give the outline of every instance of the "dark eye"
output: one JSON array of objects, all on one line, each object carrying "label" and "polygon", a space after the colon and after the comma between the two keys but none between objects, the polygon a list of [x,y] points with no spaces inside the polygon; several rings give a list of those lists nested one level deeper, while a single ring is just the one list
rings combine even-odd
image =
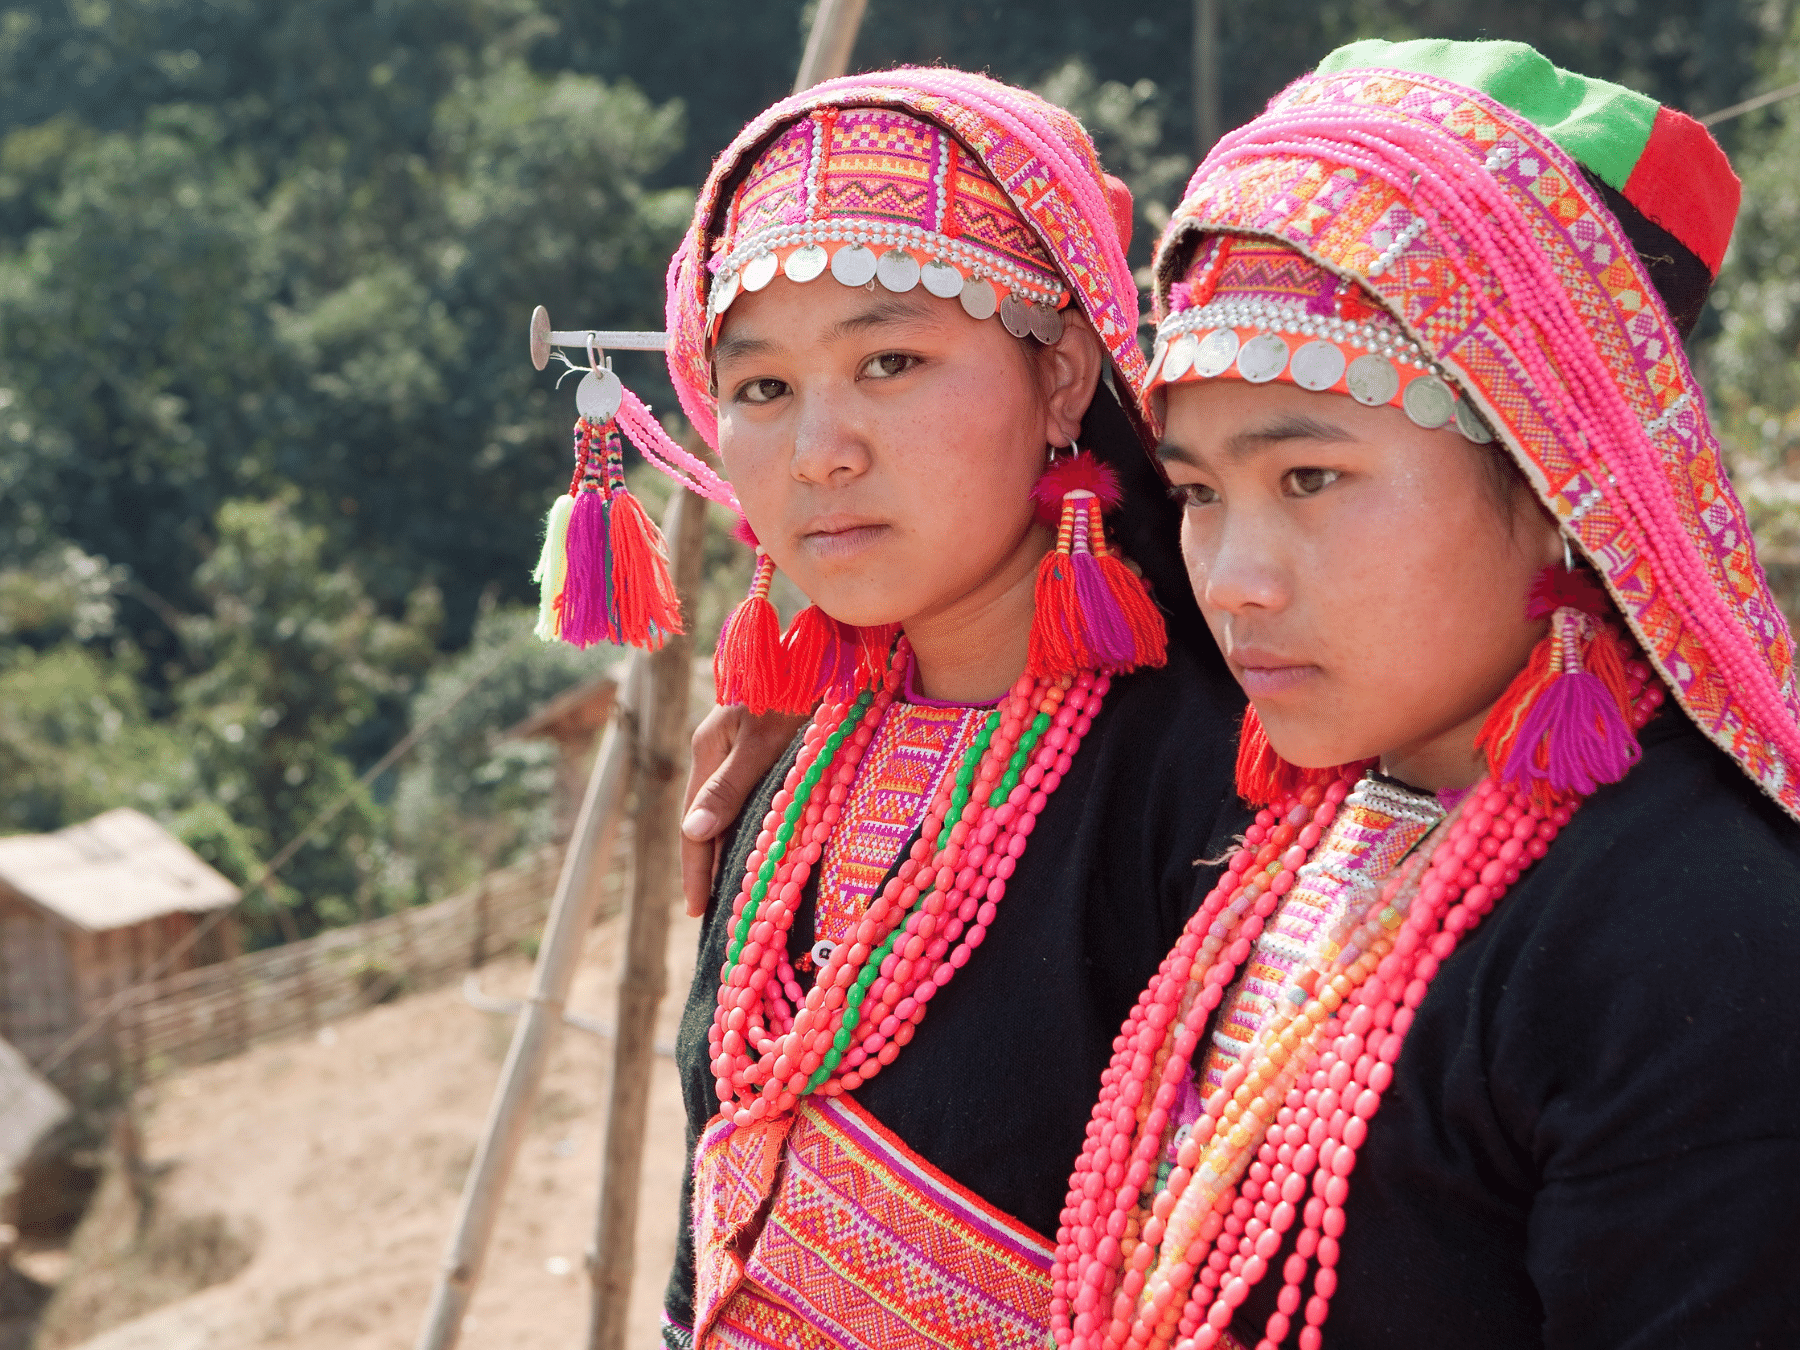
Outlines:
[{"label": "dark eye", "polygon": [[1169,497],[1180,507],[1185,510],[1215,503],[1219,500],[1217,492],[1207,485],[1200,483],[1172,484],[1168,490]]},{"label": "dark eye", "polygon": [[1340,471],[1313,467],[1304,467],[1291,470],[1284,476],[1282,482],[1284,490],[1293,496],[1306,497],[1316,495],[1341,476]]},{"label": "dark eye", "polygon": [[788,392],[788,387],[784,381],[772,378],[764,378],[750,381],[739,388],[737,398],[744,403],[761,404],[771,402]]},{"label": "dark eye", "polygon": [[893,378],[914,367],[920,358],[902,353],[889,352],[870,357],[860,372],[864,377],[879,379]]}]

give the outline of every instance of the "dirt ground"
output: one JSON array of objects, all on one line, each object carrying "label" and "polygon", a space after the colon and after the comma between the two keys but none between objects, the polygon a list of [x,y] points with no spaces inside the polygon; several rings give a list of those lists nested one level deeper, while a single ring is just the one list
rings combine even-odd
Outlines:
[{"label": "dirt ground", "polygon": [[[174,1218],[241,1243],[248,1262],[227,1279],[85,1340],[82,1350],[240,1350],[271,1345],[302,1350],[409,1350],[415,1339],[511,1031],[511,1018],[472,1009],[456,987],[419,994],[336,1023],[310,1039],[271,1046],[159,1081],[144,1102],[145,1159],[156,1176],[155,1222]],[[584,1343],[589,1298],[583,1263],[596,1207],[608,1040],[567,1027],[552,1055],[465,1327],[462,1346],[570,1350]],[[630,1314],[631,1350],[652,1350],[662,1289],[673,1247],[684,1135],[679,1090],[669,1050],[692,970],[698,922],[676,916],[669,946],[670,985],[660,1012]],[[116,1276],[130,1240],[130,1204],[122,1184],[96,1208],[96,1227],[59,1293],[45,1332],[118,1307]],[[621,924],[613,918],[591,932],[569,1006],[610,1027]],[[530,971],[523,958],[507,958],[481,971],[482,992],[499,998],[523,995]]]}]

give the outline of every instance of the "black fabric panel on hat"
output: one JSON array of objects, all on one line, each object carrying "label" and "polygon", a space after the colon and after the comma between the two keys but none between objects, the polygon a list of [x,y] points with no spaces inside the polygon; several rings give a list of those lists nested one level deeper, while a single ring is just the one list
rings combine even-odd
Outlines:
[{"label": "black fabric panel on hat", "polygon": [[1700,317],[1715,279],[1700,258],[1667,231],[1647,218],[1621,194],[1584,167],[1583,174],[1623,228],[1683,338],[1690,337]]}]

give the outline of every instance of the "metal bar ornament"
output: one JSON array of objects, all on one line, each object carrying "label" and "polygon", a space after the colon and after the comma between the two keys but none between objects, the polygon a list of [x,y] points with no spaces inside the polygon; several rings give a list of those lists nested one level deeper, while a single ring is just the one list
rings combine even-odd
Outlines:
[{"label": "metal bar ornament", "polygon": [[554,347],[569,347],[582,349],[663,351],[667,344],[667,334],[659,331],[616,330],[553,330],[546,306],[538,305],[531,315],[529,338],[531,359],[536,370],[546,369]]}]

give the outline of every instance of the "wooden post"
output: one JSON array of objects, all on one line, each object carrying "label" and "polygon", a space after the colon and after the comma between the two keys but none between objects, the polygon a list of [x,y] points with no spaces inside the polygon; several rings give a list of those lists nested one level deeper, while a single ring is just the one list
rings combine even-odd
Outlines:
[{"label": "wooden post", "polygon": [[856,38],[866,7],[866,0],[820,0],[804,51],[793,91],[800,92],[820,82],[846,73]]},{"label": "wooden post", "polygon": [[[599,1200],[594,1241],[586,1257],[591,1287],[589,1350],[622,1350],[625,1341],[654,1044],[654,1020],[667,986],[666,954],[672,898],[679,892],[676,848],[681,811],[693,643],[692,634],[672,639],[650,661],[651,675],[638,762],[638,809],[635,823],[634,864],[616,1005]],[[673,575],[687,615],[694,615],[705,543],[705,499],[683,489],[672,499],[662,527],[672,546]]]},{"label": "wooden post", "polygon": [[241,933],[237,916],[234,910],[223,918],[220,925],[220,936],[231,989],[232,1042],[236,1053],[248,1050],[252,1039],[244,981]]},{"label": "wooden post", "polygon": [[640,651],[632,656],[628,676],[605,735],[562,866],[525,1006],[519,1018],[479,1145],[464,1186],[449,1246],[415,1350],[449,1350],[458,1343],[467,1306],[477,1283],[505,1185],[527,1125],[530,1108],[559,1025],[597,893],[591,873],[611,858],[619,815],[634,770],[637,710],[646,681],[648,657]]},{"label": "wooden post", "polygon": [[1193,69],[1193,114],[1196,156],[1203,159],[1222,133],[1218,64],[1218,0],[1194,0]]}]

